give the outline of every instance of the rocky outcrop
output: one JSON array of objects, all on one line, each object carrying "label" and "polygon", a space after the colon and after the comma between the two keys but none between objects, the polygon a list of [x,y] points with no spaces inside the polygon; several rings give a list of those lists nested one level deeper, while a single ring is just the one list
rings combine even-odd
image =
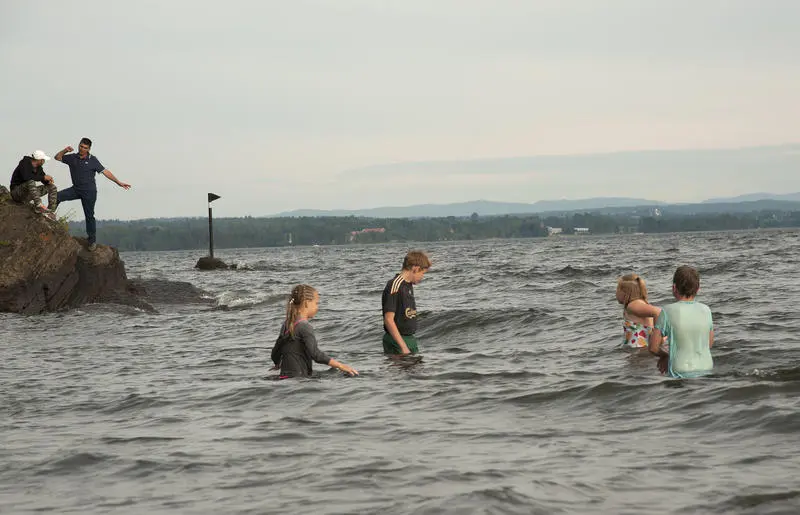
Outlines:
[{"label": "rocky outcrop", "polygon": [[65,222],[51,220],[35,212],[31,207],[12,202],[6,191],[0,192],[0,311],[27,314],[33,314],[73,307],[92,302],[117,301],[124,299],[130,304],[143,304],[136,297],[126,276],[124,265],[115,248],[100,245],[93,251],[89,251],[85,239],[70,236]]},{"label": "rocky outcrop", "polygon": [[195,268],[202,270],[215,270],[220,269],[237,268],[234,266],[229,267],[225,262],[218,258],[207,256],[199,258],[197,264],[196,262]]}]

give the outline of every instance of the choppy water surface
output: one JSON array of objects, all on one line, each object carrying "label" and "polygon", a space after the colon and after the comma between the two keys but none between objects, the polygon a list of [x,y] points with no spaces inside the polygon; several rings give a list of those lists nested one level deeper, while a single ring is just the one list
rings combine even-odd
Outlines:
[{"label": "choppy water surface", "polygon": [[[423,244],[435,265],[415,291],[420,313],[422,359],[391,360],[381,354],[380,294],[384,285],[400,267],[407,245],[218,250],[217,256],[240,265],[240,270],[206,273],[192,270],[200,251],[123,254],[129,277],[190,282],[213,297],[210,303],[187,302],[182,293],[167,294],[154,314],[123,306],[94,305],[70,312],[31,317],[0,314],[0,513],[431,513],[797,513],[800,508],[800,352],[800,232],[786,231],[541,239]],[[716,321],[715,374],[709,378],[679,382],[658,375],[653,357],[621,350],[621,309],[613,297],[616,277],[633,270],[645,275],[654,304],[668,303],[672,271],[687,262],[701,271],[700,300],[710,305]],[[314,324],[322,349],[360,370],[361,378],[346,378],[317,366],[317,377],[307,380],[272,381],[268,354],[282,319],[286,294],[299,281],[317,286],[323,298]]]}]

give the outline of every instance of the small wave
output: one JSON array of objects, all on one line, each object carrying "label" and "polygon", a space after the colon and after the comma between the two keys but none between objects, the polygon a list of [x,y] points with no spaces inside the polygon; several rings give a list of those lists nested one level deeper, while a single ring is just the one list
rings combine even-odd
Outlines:
[{"label": "small wave", "polygon": [[284,272],[302,270],[306,267],[283,260],[277,262],[263,261],[263,260],[252,263],[248,263],[245,261],[237,261],[233,263],[236,265],[236,270],[241,271]]},{"label": "small wave", "polygon": [[131,394],[120,400],[112,402],[100,409],[100,412],[105,413],[115,413],[146,408],[165,406],[170,404],[170,402],[158,398],[148,397],[137,394]]},{"label": "small wave", "polygon": [[85,311],[94,315],[99,315],[105,313],[123,315],[127,317],[132,317],[144,314],[153,314],[158,312],[155,308],[145,303],[139,303],[136,305],[124,304],[123,301],[107,300],[104,299],[103,303],[89,304],[84,306]]},{"label": "small wave", "polygon": [[592,385],[563,386],[558,384],[539,392],[516,395],[503,399],[502,402],[522,406],[565,402],[574,403],[581,401],[593,405],[604,399],[613,399],[612,404],[623,404],[636,399],[648,388],[658,387],[661,383],[655,382],[648,384],[636,384],[634,388],[631,383],[626,383],[614,381],[605,381]]},{"label": "small wave", "polygon": [[182,440],[183,437],[152,436],[136,436],[134,437],[103,437],[99,440],[103,443],[111,445],[132,443],[174,441],[175,440]]},{"label": "small wave", "polygon": [[[476,506],[480,506],[480,511],[486,513],[501,513],[511,515],[519,514],[532,515],[542,515],[561,512],[565,507],[561,503],[554,501],[543,502],[518,491],[513,487],[505,486],[496,488],[482,488],[462,493],[441,497],[416,505],[414,511],[418,513],[474,513]],[[576,499],[576,504],[585,508],[585,503]],[[553,489],[551,485],[545,490],[551,493]],[[484,477],[484,481],[490,478]]]},{"label": "small wave", "polygon": [[748,374],[744,374],[747,376],[752,376],[766,381],[787,382],[791,382],[800,381],[800,367],[796,367],[794,368],[781,368],[769,370],[757,369]]},{"label": "small wave", "polygon": [[448,334],[474,331],[479,328],[503,326],[511,328],[516,327],[525,327],[535,323],[542,324],[555,321],[559,319],[546,310],[532,307],[532,308],[505,309],[459,310],[442,311],[430,314],[426,313],[425,322],[425,338],[440,338]]},{"label": "small wave", "polygon": [[574,277],[581,277],[588,276],[592,277],[614,275],[618,271],[609,267],[597,266],[591,266],[583,268],[573,267],[572,265],[568,265],[558,270],[554,271],[551,275],[571,278]]},{"label": "small wave", "polygon": [[745,510],[744,513],[797,513],[798,507],[798,501],[800,501],[800,490],[788,490],[788,491],[765,493],[760,493],[740,495],[735,495],[715,508],[719,513],[730,513],[734,511]]},{"label": "small wave", "polygon": [[110,462],[114,458],[111,456],[97,453],[85,452],[78,452],[65,457],[56,459],[40,464],[41,469],[37,470],[36,475],[72,474],[81,469],[98,465]]},{"label": "small wave", "polygon": [[765,322],[756,322],[750,323],[743,327],[748,331],[772,332],[779,331],[787,331],[788,328],[782,324],[778,324]]},{"label": "small wave", "polygon": [[455,380],[461,382],[480,381],[484,381],[496,378],[504,380],[516,380],[531,379],[544,377],[547,375],[540,373],[523,370],[521,371],[507,371],[484,373],[465,371],[448,372],[444,373],[427,376],[423,375],[416,375],[415,379],[420,380],[443,381]]},{"label": "small wave", "polygon": [[255,401],[267,399],[269,395],[273,392],[272,388],[265,386],[249,386],[247,387],[237,387],[211,396],[206,399],[214,404],[221,404],[228,407],[234,407],[248,404]]},{"label": "small wave", "polygon": [[138,479],[147,477],[155,473],[171,471],[174,468],[164,463],[146,459],[136,459],[129,465],[124,467],[115,474]]},{"label": "small wave", "polygon": [[584,280],[571,280],[565,283],[554,287],[553,289],[568,292],[582,292],[588,289],[594,289],[599,287],[599,285],[590,281]]},{"label": "small wave", "polygon": [[232,291],[230,292],[225,292],[219,295],[216,300],[216,304],[213,309],[222,311],[241,310],[245,310],[260,306],[282,303],[286,298],[285,294],[254,293],[251,291]]},{"label": "small wave", "polygon": [[701,277],[716,275],[732,272],[741,271],[741,266],[746,266],[750,269],[759,267],[753,264],[752,260],[746,263],[738,261],[728,261],[707,267],[700,267],[698,271]]},{"label": "small wave", "polygon": [[211,358],[206,360],[189,365],[186,366],[186,368],[213,368],[224,367],[230,365],[234,361],[226,358]]},{"label": "small wave", "polygon": [[311,438],[307,435],[298,431],[288,431],[280,432],[274,431],[259,435],[215,438],[213,441],[220,442],[254,442],[258,443],[273,442],[294,442],[300,440],[305,440]]},{"label": "small wave", "polygon": [[299,417],[286,416],[281,419],[281,421],[291,424],[304,425],[302,426],[313,425],[320,425],[321,422]]}]

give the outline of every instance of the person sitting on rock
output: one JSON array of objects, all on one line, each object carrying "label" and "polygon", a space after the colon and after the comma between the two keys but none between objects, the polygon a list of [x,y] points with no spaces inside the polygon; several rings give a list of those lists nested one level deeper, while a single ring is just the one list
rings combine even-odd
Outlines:
[{"label": "person sitting on rock", "polygon": [[[44,162],[50,159],[42,150],[37,150],[29,156],[23,156],[12,175],[10,185],[10,193],[13,200],[20,203],[29,203],[34,200],[34,210],[54,220],[58,202],[57,197],[57,188],[52,177],[44,173],[43,166]],[[41,197],[46,193],[48,197],[48,205],[46,209],[41,202]],[[40,187],[36,182],[42,182]]]}]

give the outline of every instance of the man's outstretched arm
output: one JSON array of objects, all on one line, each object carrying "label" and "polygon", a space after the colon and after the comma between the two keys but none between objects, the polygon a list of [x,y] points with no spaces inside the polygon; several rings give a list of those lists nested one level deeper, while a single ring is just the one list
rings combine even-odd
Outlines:
[{"label": "man's outstretched arm", "polygon": [[111,171],[105,168],[101,173],[110,180],[118,185],[123,188],[127,190],[131,188],[131,185],[123,182],[117,179]]}]

